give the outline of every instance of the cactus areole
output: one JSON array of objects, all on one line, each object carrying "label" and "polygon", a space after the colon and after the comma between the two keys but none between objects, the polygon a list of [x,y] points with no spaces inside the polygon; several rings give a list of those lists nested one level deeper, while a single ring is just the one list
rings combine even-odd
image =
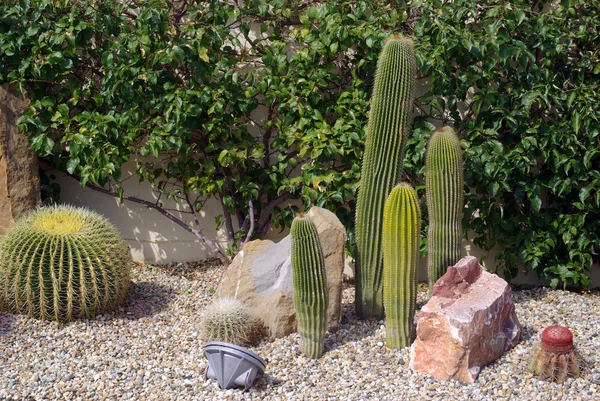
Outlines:
[{"label": "cactus areole", "polygon": [[558,354],[563,354],[571,352],[574,348],[573,343],[573,336],[571,331],[565,327],[559,325],[547,327],[543,332],[541,338],[541,347],[547,352]]},{"label": "cactus areole", "polygon": [[384,46],[377,65],[365,146],[362,164],[360,185],[357,198],[356,219],[356,310],[359,317],[363,318],[371,316],[379,318],[383,316],[383,274],[382,231],[384,204],[393,187],[399,183],[406,141],[411,129],[413,105],[415,90],[416,62],[412,40],[395,35],[388,39]]}]

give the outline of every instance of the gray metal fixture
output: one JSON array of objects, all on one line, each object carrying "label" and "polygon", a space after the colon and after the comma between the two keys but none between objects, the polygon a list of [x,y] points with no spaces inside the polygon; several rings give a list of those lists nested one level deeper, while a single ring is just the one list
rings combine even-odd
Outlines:
[{"label": "gray metal fixture", "polygon": [[262,377],[267,363],[258,355],[243,347],[228,343],[222,342],[208,342],[203,350],[208,360],[208,364],[205,373],[205,379],[217,379],[219,386],[223,389],[229,389],[239,387],[244,387],[245,392],[253,385],[254,381]]}]

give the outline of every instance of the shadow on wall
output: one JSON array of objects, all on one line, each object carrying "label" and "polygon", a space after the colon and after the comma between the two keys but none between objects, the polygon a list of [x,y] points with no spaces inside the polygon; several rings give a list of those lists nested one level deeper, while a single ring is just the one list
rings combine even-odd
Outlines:
[{"label": "shadow on wall", "polygon": [[[142,205],[126,201],[120,205],[118,198],[89,189],[82,190],[79,182],[55,170],[57,181],[61,186],[61,202],[78,206],[85,206],[103,215],[116,225],[131,248],[133,259],[138,262],[151,263],[185,262],[203,260],[213,256],[208,248],[193,235],[155,210]],[[210,238],[215,238],[218,245],[224,249],[226,241],[224,232],[215,230],[214,216],[219,215],[220,205],[214,199],[207,202],[203,211],[199,215],[203,233]],[[134,196],[151,201],[156,200],[156,196],[147,182],[139,184],[135,178],[124,182],[125,192]],[[175,210],[187,210],[182,206],[170,200],[164,202],[164,207]],[[133,175],[135,170],[133,162],[123,166],[124,175]],[[190,214],[174,212],[176,217],[185,222],[190,218]]]},{"label": "shadow on wall", "polygon": [[[104,215],[118,227],[131,249],[133,259],[138,262],[149,263],[191,262],[205,260],[213,256],[209,249],[193,235],[156,211],[141,205],[126,201],[121,205],[117,198],[88,189],[84,192],[77,181],[59,172],[54,172],[62,189],[60,201],[78,206],[85,206]],[[225,232],[215,230],[214,217],[221,213],[219,202],[211,198],[200,215],[202,232],[210,238],[214,238],[222,250],[226,248]],[[463,255],[473,255],[480,259],[485,256],[482,264],[489,272],[496,272],[495,254],[500,250],[495,248],[488,252],[482,250],[469,241],[464,241],[463,246]],[[139,184],[134,177],[124,183],[126,192],[147,200],[156,199],[151,187],[147,182]],[[525,284],[549,286],[549,280],[539,280],[534,273],[527,275],[520,273],[512,282],[517,285]],[[288,234],[287,229],[282,232],[273,228],[265,238],[277,242]],[[419,267],[418,281],[427,281],[427,259],[422,257]],[[596,265],[591,268],[592,287],[600,287],[600,266]],[[134,176],[135,164],[129,163],[123,166],[123,176]],[[165,204],[167,208],[182,210],[182,206],[170,201]],[[186,220],[189,215],[177,213],[177,217]],[[469,233],[469,238],[474,238],[473,233]]]}]

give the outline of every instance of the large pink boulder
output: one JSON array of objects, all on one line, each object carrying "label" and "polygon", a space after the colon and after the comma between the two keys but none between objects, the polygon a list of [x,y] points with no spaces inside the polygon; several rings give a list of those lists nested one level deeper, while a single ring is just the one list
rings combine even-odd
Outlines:
[{"label": "large pink boulder", "polygon": [[521,327],[518,321],[512,299],[512,292],[507,282],[496,275],[483,270],[476,257],[468,256],[463,258],[454,266],[449,267],[445,275],[436,282],[431,298],[416,316],[417,328],[417,337],[411,348],[410,369],[430,374],[440,380],[456,380],[467,383],[473,383],[483,367],[497,359],[519,342],[522,338]]}]

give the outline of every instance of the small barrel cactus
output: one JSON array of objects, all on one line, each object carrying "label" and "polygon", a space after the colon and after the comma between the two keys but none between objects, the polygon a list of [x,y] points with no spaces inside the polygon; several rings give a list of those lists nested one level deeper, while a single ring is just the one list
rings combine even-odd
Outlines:
[{"label": "small barrel cactus", "polygon": [[250,344],[253,340],[253,334],[257,325],[257,321],[251,317],[245,306],[241,301],[231,298],[222,298],[214,301],[203,310],[200,322],[200,337],[205,341],[218,341],[231,343],[236,345],[243,346]]},{"label": "small barrel cactus", "polygon": [[373,317],[381,318],[383,314],[383,262],[381,238],[384,205],[390,192],[399,182],[402,169],[406,142],[411,129],[417,67],[412,39],[394,35],[386,41],[378,61],[370,110],[356,209],[356,295],[355,304],[357,313],[360,318]]},{"label": "small barrel cactus", "polygon": [[534,351],[531,362],[531,367],[535,376],[542,380],[562,382],[568,377],[578,377],[581,369],[581,365],[582,361],[573,344],[573,336],[571,332],[568,328],[559,325],[547,327],[542,333],[540,345]]},{"label": "small barrel cactus", "polygon": [[426,159],[426,189],[429,220],[428,245],[428,273],[431,292],[435,283],[446,271],[448,266],[452,266],[460,259],[462,242],[462,220],[464,204],[463,158],[459,139],[451,127],[443,127],[434,132],[428,144]]},{"label": "small barrel cactus", "polygon": [[417,283],[416,279],[419,259],[419,253],[421,214],[418,198],[414,189],[407,183],[401,183],[392,190],[385,205],[383,229],[384,279],[384,302],[386,318],[386,340],[389,348],[403,348],[411,344],[414,331],[413,321],[416,307]]},{"label": "small barrel cactus", "polygon": [[91,317],[115,309],[126,297],[130,282],[131,257],[128,247],[115,227],[104,217],[87,209],[68,206],[52,206],[38,209],[26,215],[15,223],[5,234],[0,243],[0,304],[9,312],[27,315],[31,317],[61,321],[69,321],[75,318]]},{"label": "small barrel cactus", "polygon": [[326,315],[328,300],[328,295],[322,250],[317,230],[313,222],[300,213],[292,222],[291,231],[291,257],[294,292],[294,303],[297,315],[298,331],[300,338],[300,351],[309,358],[316,359],[322,355],[324,348],[324,341],[327,323]]}]

